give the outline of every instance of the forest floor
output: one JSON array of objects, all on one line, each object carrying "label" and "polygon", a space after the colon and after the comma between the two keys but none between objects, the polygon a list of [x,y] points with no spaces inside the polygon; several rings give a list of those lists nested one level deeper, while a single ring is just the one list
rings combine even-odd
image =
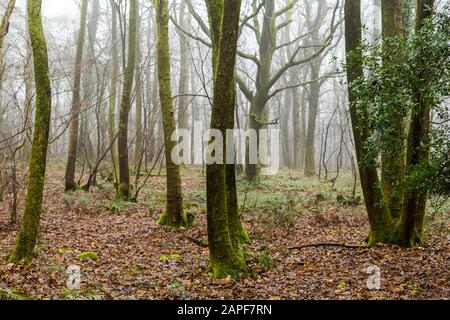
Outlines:
[{"label": "forest floor", "polygon": [[[259,185],[249,185],[240,177],[239,182],[240,209],[252,242],[245,250],[251,276],[239,281],[231,279],[216,280],[207,275],[208,249],[193,243],[192,238],[206,240],[206,224],[204,178],[198,170],[183,169],[183,187],[186,209],[197,217],[194,227],[176,230],[156,225],[165,203],[165,177],[151,177],[140,195],[138,203],[115,203],[113,185],[104,182],[93,188],[90,193],[80,191],[70,194],[63,194],[63,169],[55,165],[48,170],[39,241],[32,264],[12,265],[5,259],[14,242],[18,228],[9,224],[8,200],[0,203],[0,299],[13,294],[17,297],[36,299],[371,299],[450,299],[450,266],[449,207],[442,207],[427,216],[426,244],[409,249],[387,246],[352,248],[328,246],[316,246],[293,250],[289,247],[324,242],[362,244],[368,233],[367,217],[363,205],[351,200],[352,180],[350,176],[338,180],[334,191],[330,183],[302,177],[299,173],[284,171],[276,176],[263,178]],[[68,265],[79,265],[82,271],[81,289],[66,289]],[[367,282],[370,276],[367,269],[371,266],[379,266],[381,274],[381,286],[379,290],[368,289]],[[24,192],[22,187],[18,213],[22,213]]]}]

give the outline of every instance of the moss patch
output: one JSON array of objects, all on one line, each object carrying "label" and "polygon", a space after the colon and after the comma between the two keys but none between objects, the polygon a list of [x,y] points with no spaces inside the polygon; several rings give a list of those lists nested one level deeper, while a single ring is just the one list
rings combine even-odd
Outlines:
[{"label": "moss patch", "polygon": [[84,260],[88,260],[97,261],[98,259],[98,254],[96,252],[92,252],[88,251],[89,252],[84,252],[78,255],[77,258],[78,259],[84,261]]}]

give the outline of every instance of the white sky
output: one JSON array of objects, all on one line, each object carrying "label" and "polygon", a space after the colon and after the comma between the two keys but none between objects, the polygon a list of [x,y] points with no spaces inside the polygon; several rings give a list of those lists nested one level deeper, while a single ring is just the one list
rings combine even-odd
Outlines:
[{"label": "white sky", "polygon": [[46,17],[65,16],[76,17],[78,14],[78,0],[43,0],[43,15]]}]

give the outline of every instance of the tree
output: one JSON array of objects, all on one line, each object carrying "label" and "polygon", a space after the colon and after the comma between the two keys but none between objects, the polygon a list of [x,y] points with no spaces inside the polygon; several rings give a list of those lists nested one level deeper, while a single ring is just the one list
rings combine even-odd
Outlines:
[{"label": "tree", "polygon": [[87,15],[88,1],[84,0],[82,2],[80,17],[80,23],[77,44],[75,63],[73,91],[69,137],[68,155],[65,176],[65,191],[73,191],[76,189],[75,176],[75,171],[78,145],[79,123],[79,118],[81,107],[81,82],[82,62],[84,46]]},{"label": "tree", "polygon": [[42,204],[46,166],[48,142],[51,113],[51,88],[49,76],[47,48],[45,37],[43,30],[41,12],[42,0],[28,0],[27,4],[29,32],[34,59],[34,68],[36,92],[36,109],[34,133],[31,155],[28,188],[25,204],[23,219],[17,238],[16,243],[8,259],[11,262],[16,263],[24,259],[31,260],[37,237]]},{"label": "tree", "polygon": [[[319,113],[319,101],[321,88],[327,79],[326,75],[321,75],[321,71],[323,62],[328,53],[339,44],[340,37],[335,43],[336,44],[330,46],[309,62],[309,70],[310,82],[308,85],[308,115],[305,141],[304,160],[304,172],[305,176],[316,176],[316,153],[315,142],[317,117]],[[307,45],[314,46],[314,44],[324,41],[325,40],[320,38],[319,29],[322,24],[324,24],[326,18],[329,10],[324,2],[318,0],[316,15],[312,17],[311,10],[311,4],[307,2],[306,7],[305,18],[308,29],[313,30],[307,40]],[[296,137],[296,139],[300,140],[301,136]]]},{"label": "tree", "polygon": [[[9,21],[15,7],[15,0],[9,0],[7,6],[0,24],[0,57],[2,61],[1,65],[3,69],[3,49],[4,39],[7,34],[9,30]],[[3,70],[1,70],[0,75],[1,77],[3,74]]]},{"label": "tree", "polygon": [[[178,128],[188,129],[188,117],[189,97],[187,96],[189,89],[189,72],[188,49],[188,43],[187,36],[183,32],[179,32],[180,40],[180,75],[178,93],[178,104],[177,108],[178,114]],[[186,16],[186,4],[184,0],[180,0],[179,16],[178,23],[182,28],[187,29]]]},{"label": "tree", "polygon": [[117,198],[127,201],[130,200],[130,177],[129,168],[128,145],[128,130],[129,114],[132,103],[132,93],[134,76],[135,72],[136,56],[137,28],[137,12],[138,0],[130,0],[129,14],[128,47],[128,56],[126,68],[124,72],[124,78],[118,128],[118,142],[119,164],[119,186],[117,194]]},{"label": "tree", "polygon": [[110,95],[108,113],[109,126],[108,135],[110,144],[113,144],[111,148],[111,158],[113,165],[113,170],[114,180],[115,184],[118,184],[119,176],[118,157],[118,153],[117,144],[114,142],[116,138],[116,120],[115,122],[117,104],[118,90],[117,91],[119,72],[119,42],[117,28],[117,6],[114,0],[110,0],[111,11],[112,17],[111,27],[112,39],[112,48],[111,52],[112,56],[112,63],[110,83]]},{"label": "tree", "polygon": [[136,58],[135,86],[136,104],[135,102],[136,111],[135,124],[136,134],[135,153],[134,166],[136,173],[136,178],[139,179],[143,155],[143,123],[142,119],[143,107],[143,101],[142,84],[143,86],[141,67],[141,37],[140,22],[139,5],[138,7],[137,16],[138,18],[137,29]]},{"label": "tree", "polygon": [[[424,41],[425,43],[416,56],[415,64],[420,71],[417,77],[418,80],[415,85],[412,101],[415,106],[410,119],[406,149],[406,169],[414,174],[416,168],[422,166],[428,162],[430,156],[431,124],[431,110],[435,101],[433,90],[425,89],[430,87],[430,82],[432,83],[433,76],[426,67],[429,63],[430,55],[426,52],[428,48],[428,41]],[[399,224],[401,229],[399,239],[400,244],[406,246],[412,246],[423,241],[423,228],[427,197],[428,192],[422,188],[418,184],[406,190],[403,197],[404,201]],[[432,17],[434,5],[434,0],[417,0],[416,24],[415,29],[416,33],[420,33],[424,28],[426,21]],[[437,63],[438,73],[440,78],[441,65],[438,58],[433,63]]]},{"label": "tree", "polygon": [[[250,103],[249,122],[249,127],[257,132],[266,126],[275,124],[279,121],[271,121],[267,119],[268,112],[267,103],[280,92],[302,86],[305,83],[298,83],[274,89],[279,80],[291,69],[307,63],[322,53],[331,44],[338,23],[334,24],[339,1],[334,9],[329,32],[322,43],[314,43],[311,47],[315,48],[314,52],[301,57],[300,54],[305,47],[299,41],[306,36],[302,34],[290,41],[283,43],[277,43],[277,34],[292,22],[290,11],[296,4],[298,0],[288,0],[282,7],[276,10],[276,0],[263,0],[259,6],[255,0],[252,6],[252,11],[247,17],[243,18],[239,28],[239,35],[246,28],[250,29],[255,35],[258,50],[256,54],[249,53],[237,50],[238,56],[253,63],[256,68],[256,76],[251,81],[255,87],[254,91],[239,73],[235,73],[235,79],[243,94]],[[287,46],[293,46],[292,54],[287,61],[276,69],[273,65],[275,54]],[[190,12],[206,36],[212,40],[212,32],[196,12],[190,0],[186,2]],[[259,164],[247,164],[247,176],[250,181],[259,178]],[[192,38],[206,45],[211,47],[211,43],[193,34],[172,20],[181,31]],[[263,17],[261,25],[259,15]]]},{"label": "tree", "polygon": [[158,224],[174,226],[176,227],[189,224],[186,214],[183,209],[183,200],[179,165],[174,164],[171,154],[176,142],[171,140],[172,134],[176,129],[173,109],[171,88],[170,67],[169,30],[169,23],[168,0],[155,0],[155,5],[157,21],[157,57],[159,92],[162,114],[164,136],[165,148],[166,172],[167,192],[167,200],[165,210],[158,221]]},{"label": "tree", "polygon": [[374,244],[378,242],[389,242],[390,234],[392,231],[392,219],[388,211],[384,205],[379,205],[383,203],[383,196],[379,186],[379,177],[376,167],[372,164],[367,164],[363,163],[365,154],[364,145],[370,138],[370,133],[369,128],[364,116],[369,110],[357,110],[358,95],[354,86],[354,82],[364,77],[363,67],[362,63],[363,55],[361,46],[362,42],[361,0],[346,0],[344,9],[345,15],[345,35],[346,49],[347,71],[348,89],[350,108],[350,112],[355,143],[355,148],[360,176],[361,186],[363,193],[370,224],[369,244]]},{"label": "tree", "polygon": [[[383,191],[386,203],[391,213],[395,219],[399,217],[402,204],[402,196],[399,190],[399,183],[402,181],[405,170],[405,123],[402,111],[404,109],[392,105],[390,109],[389,120],[393,125],[389,127],[389,131],[385,136],[391,147],[385,152],[382,152],[382,170],[381,181],[383,185]],[[403,0],[382,0],[381,4],[382,18],[383,59],[386,63],[394,61],[401,62],[403,54],[393,43],[396,38],[400,38],[404,36],[403,18]]]},{"label": "tree", "polygon": [[3,85],[3,79],[5,70],[4,65],[4,49],[3,51],[4,39],[5,37],[9,31],[9,21],[15,7],[15,0],[9,0],[7,6],[0,24],[0,111],[2,111],[2,95],[1,93]]},{"label": "tree", "polygon": [[[346,16],[346,44],[350,110],[361,182],[370,224],[369,246],[379,242],[399,245],[407,247],[423,241],[423,221],[426,204],[428,186],[423,185],[423,181],[429,181],[431,163],[429,157],[431,146],[431,111],[433,107],[439,115],[442,98],[448,90],[449,59],[448,46],[450,35],[448,31],[448,17],[439,19],[436,23],[432,20],[434,0],[417,2],[416,33],[408,38],[400,37],[389,41],[389,51],[401,53],[401,59],[385,59],[386,43],[384,39],[383,50],[369,50],[364,57],[361,33],[361,23],[359,2],[347,1],[345,6]],[[399,195],[395,204],[384,201],[383,191],[378,174],[378,156],[381,152],[395,161],[400,161],[396,156],[406,154],[405,171],[393,187],[393,191]],[[408,123],[408,138],[406,146],[398,142],[396,148],[402,148],[401,152],[392,151],[394,141],[390,141],[384,135],[392,133],[391,128],[397,129],[399,121]],[[403,109],[400,116],[392,117],[392,108]],[[399,199],[405,199],[404,207]],[[367,71],[365,77],[363,71],[364,67]]]},{"label": "tree", "polygon": [[[211,120],[211,128],[218,129],[226,140],[226,131],[232,123],[230,117],[234,117],[235,95],[234,70],[236,55],[241,0],[208,0],[207,5],[211,31],[213,75],[213,102]],[[236,221],[230,214],[235,209],[230,207],[233,194],[226,189],[231,173],[234,177],[235,172],[227,171],[227,164],[212,163],[207,165],[207,209],[208,239],[210,255],[210,263],[209,268],[214,277],[224,277],[228,275],[237,276],[247,271],[241,248],[241,242],[238,235]],[[225,146],[222,154],[226,154]]]},{"label": "tree", "polygon": [[[87,105],[92,105],[98,108],[98,98],[99,100],[97,89],[100,83],[97,72],[97,58],[95,49],[97,41],[97,34],[100,16],[100,4],[99,0],[91,0],[91,9],[88,22],[87,23],[87,31],[88,39],[86,46],[87,67],[83,79],[83,102]],[[84,155],[87,162],[94,159],[94,146],[91,138],[90,125],[92,121],[92,108],[86,108],[81,114],[80,128],[79,133],[78,153]],[[101,125],[98,123],[97,128]]]},{"label": "tree", "polygon": [[[273,124],[267,117],[267,105],[270,100],[279,93],[285,90],[299,87],[307,83],[292,83],[284,87],[273,89],[278,82],[287,72],[300,66],[308,63],[321,56],[325,50],[332,42],[335,30],[338,24],[335,24],[336,6],[333,12],[329,34],[320,42],[309,43],[310,48],[314,48],[313,52],[308,53],[302,57],[299,56],[302,48],[309,47],[299,44],[300,40],[311,33],[311,31],[299,36],[292,40],[285,42],[277,43],[277,34],[292,22],[292,15],[288,14],[284,20],[278,21],[281,18],[293,8],[297,1],[293,0],[289,0],[284,6],[276,10],[274,0],[266,0],[263,2],[264,8],[264,15],[261,27],[258,19],[253,19],[254,22],[247,21],[244,25],[252,30],[255,34],[259,47],[259,51],[257,56],[244,53],[238,52],[240,56],[250,61],[254,62],[257,68],[257,73],[254,80],[255,84],[255,91],[253,92],[239,75],[236,78],[239,87],[250,103],[250,108],[249,127],[257,131],[267,125]],[[273,70],[273,62],[276,51],[292,45],[294,47],[289,50],[291,54],[287,57],[287,61],[277,69]],[[247,164],[247,177],[251,180],[257,179],[259,172],[257,164]],[[254,6],[254,14],[257,14],[260,8]],[[318,85],[318,79],[310,78],[317,81],[310,85]],[[319,13],[322,13],[320,2],[319,2]],[[312,99],[309,104],[316,105]],[[310,130],[314,129],[314,126],[310,126]],[[312,28],[318,28],[315,24]],[[322,17],[322,14],[317,15]]]}]

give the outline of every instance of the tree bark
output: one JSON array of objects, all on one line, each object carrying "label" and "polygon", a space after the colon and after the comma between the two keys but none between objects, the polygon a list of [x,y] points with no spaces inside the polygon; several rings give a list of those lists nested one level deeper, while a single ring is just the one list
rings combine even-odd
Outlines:
[{"label": "tree bark", "polygon": [[[406,161],[407,169],[411,169],[427,161],[429,157],[430,146],[431,106],[422,92],[422,88],[427,86],[426,81],[427,77],[425,69],[420,67],[427,64],[428,57],[424,53],[417,55],[417,62],[416,67],[421,70],[417,77],[419,79],[413,95],[414,108],[410,120],[408,134],[406,157]],[[402,246],[411,246],[422,242],[424,217],[426,205],[427,192],[416,187],[406,191],[404,197],[405,205],[401,214],[399,226],[399,241]],[[433,15],[434,0],[417,0],[416,27],[416,32],[419,32],[425,20]]]},{"label": "tree bark", "polygon": [[47,47],[42,25],[41,8],[42,0],[28,0],[27,5],[28,14],[29,32],[34,58],[34,68],[36,91],[36,112],[34,134],[31,156],[28,189],[25,204],[23,219],[14,248],[8,258],[9,261],[16,263],[24,259],[31,261],[37,237],[42,204],[46,166],[48,142],[51,114],[51,86],[49,76]]},{"label": "tree bark", "polygon": [[119,185],[117,198],[121,200],[130,201],[130,180],[129,169],[128,146],[128,130],[129,114],[132,102],[132,93],[136,59],[136,43],[137,39],[136,35],[137,27],[137,12],[138,0],[130,0],[129,15],[128,57],[127,64],[124,74],[124,78],[119,118],[118,139],[119,165]]},{"label": "tree bark", "polygon": [[183,199],[179,166],[174,163],[172,159],[171,153],[175,145],[175,141],[172,141],[171,137],[176,128],[173,109],[171,86],[171,78],[169,36],[169,13],[167,0],[155,0],[155,5],[157,21],[157,59],[159,86],[159,93],[162,113],[165,149],[166,169],[167,197],[166,208],[159,220],[158,223],[162,225],[168,225],[176,227],[188,225],[188,220],[183,208]]},{"label": "tree bark", "polygon": [[73,88],[72,105],[70,114],[71,120],[70,124],[69,137],[68,155],[65,173],[65,191],[73,191],[77,188],[75,181],[75,173],[77,153],[78,144],[79,118],[81,106],[81,97],[80,90],[81,82],[82,64],[84,45],[86,26],[88,2],[87,0],[83,0],[82,3],[80,17],[80,24],[78,36],[75,62],[74,79]]},{"label": "tree bark", "polygon": [[118,154],[118,150],[117,143],[112,143],[116,135],[116,120],[115,122],[116,115],[118,92],[117,87],[118,83],[119,71],[119,40],[117,32],[117,18],[116,5],[114,0],[110,0],[110,4],[112,11],[112,22],[111,26],[112,38],[112,66],[110,84],[110,95],[108,113],[109,125],[108,136],[110,144],[113,144],[111,148],[111,158],[113,166],[113,171],[114,181],[116,186],[118,185],[119,177]]},{"label": "tree bark", "polygon": [[394,224],[388,210],[384,204],[382,191],[379,186],[379,177],[375,165],[363,163],[365,152],[364,145],[370,137],[370,133],[365,118],[368,110],[361,111],[357,109],[356,103],[358,98],[352,84],[355,81],[364,76],[362,64],[362,49],[359,47],[362,42],[361,5],[361,0],[346,0],[344,9],[345,13],[345,36],[347,68],[348,88],[351,118],[357,158],[362,190],[369,220],[370,228],[368,244],[373,245],[379,242],[385,243],[389,243],[391,239],[391,235],[394,229]]},{"label": "tree bark", "polygon": [[[387,137],[390,149],[382,153],[382,182],[384,195],[387,206],[393,218],[397,219],[400,215],[402,204],[402,193],[400,190],[400,184],[403,178],[405,170],[405,127],[404,118],[401,112],[395,109],[401,109],[401,106],[390,111],[390,117],[392,124],[388,131]],[[389,60],[401,61],[403,54],[395,48],[391,48],[390,40],[404,36],[403,23],[403,0],[382,0],[381,4],[382,16],[383,59],[384,61]]]},{"label": "tree bark", "polygon": [[[189,126],[188,120],[189,110],[188,112],[189,104],[189,97],[185,95],[188,94],[189,88],[189,72],[188,49],[188,44],[186,35],[182,32],[179,33],[180,39],[180,74],[178,94],[179,94],[178,101],[178,128],[187,129]],[[185,1],[181,0],[180,8],[179,13],[179,20],[178,22],[183,28],[187,28],[185,13],[186,8]]]},{"label": "tree bark", "polygon": [[[207,165],[206,169],[207,175],[207,206],[208,240],[210,255],[210,262],[209,269],[214,277],[224,277],[228,275],[237,277],[242,273],[247,272],[241,248],[237,220],[237,200],[235,196],[235,190],[227,188],[227,182],[232,184],[235,177],[235,167],[215,163]],[[207,4],[212,36],[214,81],[213,89],[214,93],[211,121],[211,128],[220,130],[226,142],[226,129],[230,128],[234,121],[229,117],[234,117],[235,95],[234,69],[236,57],[239,19],[241,0],[208,0]],[[223,155],[227,154],[224,146]]]},{"label": "tree bark", "polygon": [[[140,177],[140,171],[142,162],[143,152],[143,121],[142,117],[143,111],[143,97],[142,86],[143,84],[141,72],[141,41],[140,26],[140,22],[138,19],[137,28],[137,36],[136,59],[135,86],[136,90],[136,109],[135,128],[136,132],[135,155],[134,166],[137,179]],[[138,6],[137,15],[139,20],[139,8]]]}]

